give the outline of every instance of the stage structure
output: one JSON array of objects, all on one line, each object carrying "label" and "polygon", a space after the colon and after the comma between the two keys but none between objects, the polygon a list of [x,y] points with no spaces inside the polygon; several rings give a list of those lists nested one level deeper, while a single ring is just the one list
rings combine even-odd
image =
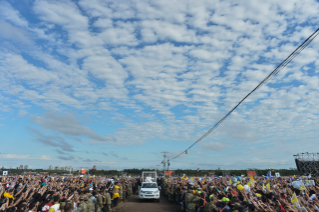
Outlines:
[{"label": "stage structure", "polygon": [[295,155],[294,156],[297,169],[300,173],[300,174],[305,175],[314,174],[318,174],[319,168],[319,153],[311,153],[305,152],[307,153],[302,153]]}]

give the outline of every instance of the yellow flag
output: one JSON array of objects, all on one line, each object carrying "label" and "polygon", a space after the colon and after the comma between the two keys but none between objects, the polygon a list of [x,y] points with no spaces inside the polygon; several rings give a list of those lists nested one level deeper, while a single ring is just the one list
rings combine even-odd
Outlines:
[{"label": "yellow flag", "polygon": [[262,190],[266,190],[265,187],[264,183],[262,189]]},{"label": "yellow flag", "polygon": [[268,182],[267,187],[270,191],[270,184]]},{"label": "yellow flag", "polygon": [[190,178],[186,177],[186,181],[187,180]]},{"label": "yellow flag", "polygon": [[194,181],[193,177],[192,176],[191,178],[190,178],[193,183]]},{"label": "yellow flag", "polygon": [[250,179],[251,185],[250,187],[253,188],[254,186],[255,181],[251,180]]},{"label": "yellow flag", "polygon": [[254,182],[255,182],[254,178],[252,177],[254,176],[250,176],[250,179]]},{"label": "yellow flag", "polygon": [[249,181],[247,185],[250,187],[251,187],[251,181]]},{"label": "yellow flag", "polygon": [[295,178],[295,175],[293,175],[293,178]]},{"label": "yellow flag", "polygon": [[304,175],[302,175],[302,178],[304,178]]},{"label": "yellow flag", "polygon": [[298,206],[299,205],[299,201],[295,193],[292,195],[291,201],[293,205]]},{"label": "yellow flag", "polygon": [[230,184],[233,184],[231,179],[229,180]]},{"label": "yellow flag", "polygon": [[261,194],[257,193],[255,194],[259,197],[263,196]]},{"label": "yellow flag", "polygon": [[5,198],[12,198],[14,201],[15,198],[11,195],[9,194],[11,193],[5,192],[4,195]]}]

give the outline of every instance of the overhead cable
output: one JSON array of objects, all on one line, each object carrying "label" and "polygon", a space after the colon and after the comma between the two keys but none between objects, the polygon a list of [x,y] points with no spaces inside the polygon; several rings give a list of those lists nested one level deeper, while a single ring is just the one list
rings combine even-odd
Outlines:
[{"label": "overhead cable", "polygon": [[223,122],[240,104],[254,92],[269,81],[270,80],[276,75],[285,67],[304,49],[318,36],[319,32],[319,28],[312,34],[300,45],[281,63],[262,81],[250,92],[234,107],[221,119],[213,126],[203,135],[196,141],[190,146],[185,150],[176,156],[169,160],[172,160],[180,156],[184,153],[186,152],[196,144],[201,141],[205,138]]}]

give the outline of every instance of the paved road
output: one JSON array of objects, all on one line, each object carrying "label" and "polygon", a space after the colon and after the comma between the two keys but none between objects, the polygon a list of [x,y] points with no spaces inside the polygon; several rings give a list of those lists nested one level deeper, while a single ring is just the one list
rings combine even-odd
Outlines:
[{"label": "paved road", "polygon": [[161,195],[161,199],[159,203],[154,200],[143,200],[141,203],[138,197],[138,195],[133,195],[133,196],[126,201],[127,202],[122,203],[117,207],[115,208],[115,212],[181,212],[181,206],[176,204],[170,203],[168,201],[166,196]]}]

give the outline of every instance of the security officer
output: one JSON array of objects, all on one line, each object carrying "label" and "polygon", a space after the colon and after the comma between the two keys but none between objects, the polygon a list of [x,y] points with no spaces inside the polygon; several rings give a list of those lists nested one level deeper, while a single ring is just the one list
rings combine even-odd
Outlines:
[{"label": "security officer", "polygon": [[80,203],[77,210],[75,211],[78,212],[86,212],[87,210],[87,206],[84,200],[85,197],[84,196],[80,196],[79,201],[80,199]]},{"label": "security officer", "polygon": [[96,212],[101,212],[101,210],[103,206],[103,198],[100,193],[100,191],[98,188],[96,191],[97,194],[96,197],[97,202],[96,200]]},{"label": "security officer", "polygon": [[205,207],[204,212],[218,212],[218,209],[216,205],[217,201],[217,198],[212,195],[211,196],[210,194],[209,199],[212,201],[208,203],[207,204]]},{"label": "security officer", "polygon": [[[84,199],[85,203],[86,201],[87,207],[87,212],[94,212],[94,205],[93,201],[89,198],[87,197],[89,196],[85,196]],[[92,195],[90,193],[87,195]]]},{"label": "security officer", "polygon": [[195,212],[196,210],[196,202],[194,200],[196,197],[196,192],[195,190],[191,190],[191,191],[188,195],[187,193],[186,200],[186,212]]},{"label": "security officer", "polygon": [[132,194],[132,184],[133,183],[129,182],[127,184],[127,197],[130,197]]}]

